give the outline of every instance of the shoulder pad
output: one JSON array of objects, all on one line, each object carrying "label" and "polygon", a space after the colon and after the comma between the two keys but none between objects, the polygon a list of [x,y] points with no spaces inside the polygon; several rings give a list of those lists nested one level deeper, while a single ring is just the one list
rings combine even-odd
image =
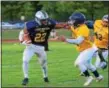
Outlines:
[{"label": "shoulder pad", "polygon": [[26,23],[26,26],[28,30],[32,28],[34,28],[38,26],[39,26],[37,22],[36,24],[36,21],[32,20],[34,21],[30,21]]}]

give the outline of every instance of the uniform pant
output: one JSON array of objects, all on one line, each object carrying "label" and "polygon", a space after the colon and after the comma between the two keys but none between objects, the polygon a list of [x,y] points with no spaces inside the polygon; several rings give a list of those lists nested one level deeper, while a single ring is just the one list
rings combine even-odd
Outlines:
[{"label": "uniform pant", "polygon": [[96,67],[93,65],[92,65],[91,61],[95,52],[97,51],[97,47],[95,46],[92,47],[87,49],[81,52],[80,53],[75,62],[75,66],[78,66],[81,71],[82,72],[86,71],[88,69],[92,71],[92,72],[96,70]]},{"label": "uniform pant", "polygon": [[35,53],[38,57],[39,62],[41,66],[43,73],[43,77],[47,77],[47,58],[46,53],[43,46],[41,46],[30,44],[32,45],[26,46],[26,49],[24,50],[23,57],[23,69],[24,77],[27,78],[28,78],[28,66],[29,62],[32,58],[32,57]]},{"label": "uniform pant", "polygon": [[[96,68],[100,68],[100,58],[97,52],[96,54],[96,60],[95,64]],[[105,60],[108,58],[108,50],[106,50],[102,52],[102,54]]]}]

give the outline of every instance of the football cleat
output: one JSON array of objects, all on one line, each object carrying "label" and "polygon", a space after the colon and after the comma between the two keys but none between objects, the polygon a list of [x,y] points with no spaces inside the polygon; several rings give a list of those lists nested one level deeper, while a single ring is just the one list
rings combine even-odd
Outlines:
[{"label": "football cleat", "polygon": [[90,77],[87,77],[87,81],[84,83],[84,87],[85,86],[91,85],[89,84],[93,81],[93,77],[92,76],[88,76]]},{"label": "football cleat", "polygon": [[44,82],[49,82],[48,77],[45,77],[44,80]]},{"label": "football cleat", "polygon": [[27,85],[29,80],[28,78],[24,78],[23,82],[22,80],[22,85]]},{"label": "football cleat", "polygon": [[100,76],[96,78],[96,82],[99,82],[104,79],[102,75],[100,75]]}]

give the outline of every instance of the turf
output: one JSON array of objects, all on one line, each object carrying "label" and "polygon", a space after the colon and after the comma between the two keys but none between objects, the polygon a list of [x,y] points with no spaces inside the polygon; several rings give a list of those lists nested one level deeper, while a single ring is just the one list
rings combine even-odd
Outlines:
[{"label": "turf", "polygon": [[18,39],[19,34],[20,30],[18,29],[16,30],[2,30],[2,34],[1,32],[2,36],[1,34],[2,39]]},{"label": "turf", "polygon": [[[40,68],[40,64],[38,63],[38,59],[35,55],[30,62],[29,67],[29,84],[26,86],[31,87],[82,87],[85,81],[84,77],[79,76],[79,72],[80,73],[78,68],[74,67],[74,62],[76,58],[78,55],[78,53],[73,45],[60,42],[51,42],[49,43],[50,47],[50,51],[47,52],[48,58],[48,73],[50,82],[48,83],[44,83],[42,76],[42,72]],[[21,83],[23,78],[22,65],[22,53],[25,47],[26,46],[21,45],[17,43],[16,44],[10,43],[3,43],[2,46],[2,87],[22,87]],[[99,83],[96,83],[95,79],[91,84],[90,87],[103,87],[103,88],[108,86],[108,68],[104,71],[100,69],[99,72],[104,76],[104,80]]]}]

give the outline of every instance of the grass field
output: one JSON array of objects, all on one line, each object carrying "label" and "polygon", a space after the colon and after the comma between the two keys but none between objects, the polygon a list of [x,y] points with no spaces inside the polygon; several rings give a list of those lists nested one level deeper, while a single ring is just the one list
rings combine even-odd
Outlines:
[{"label": "grass field", "polygon": [[[52,51],[47,52],[48,58],[48,73],[50,82],[48,83],[44,83],[43,80],[42,76],[42,72],[40,68],[40,63],[39,65],[38,60],[36,56],[34,56],[30,62],[29,73],[29,78],[30,76],[28,87],[82,87],[85,81],[84,77],[79,76],[80,71],[79,73],[79,69],[74,67],[74,62],[78,54],[78,53],[73,45],[68,44],[59,42],[51,42],[49,43],[50,47],[50,50]],[[22,53],[25,47],[26,46],[23,46],[18,43],[15,44],[11,43],[2,43],[2,87],[22,87],[21,83],[23,78],[22,65]],[[96,83],[95,79],[90,86],[91,87],[108,87],[108,69],[104,70],[99,70],[102,75],[103,73],[104,79],[104,80],[99,83]]]},{"label": "grass field", "polygon": [[[73,45],[60,42],[49,42],[50,50],[51,51],[47,52],[48,58],[48,72],[50,83],[44,83],[43,80],[42,76],[42,72],[40,68],[40,64],[38,63],[38,59],[35,55],[30,62],[29,67],[29,84],[26,86],[31,87],[82,87],[85,81],[84,77],[79,76],[80,73],[78,68],[74,67],[74,62],[76,58],[78,55],[78,53]],[[23,78],[22,65],[22,54],[25,47],[26,46],[21,45],[18,43],[6,43],[2,42],[2,79],[2,87],[22,87],[21,83]],[[95,79],[90,86],[91,87],[108,87],[108,68],[105,70],[104,71],[100,69],[99,72],[104,76],[104,80],[99,83],[97,83],[96,84]],[[18,35],[20,30],[2,30],[2,39],[18,39]],[[68,37],[71,35],[71,32],[69,32],[66,30],[58,30],[58,34],[60,35],[62,34]],[[94,58],[93,61],[94,63]]]}]

